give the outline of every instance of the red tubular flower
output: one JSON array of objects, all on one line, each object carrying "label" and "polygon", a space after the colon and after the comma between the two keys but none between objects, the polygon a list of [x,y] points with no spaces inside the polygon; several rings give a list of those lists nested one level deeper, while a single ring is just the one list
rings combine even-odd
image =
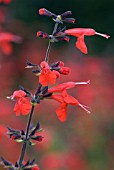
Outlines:
[{"label": "red tubular flower", "polygon": [[24,116],[25,115],[29,114],[29,113],[31,109],[31,105],[29,101],[25,98],[26,94],[24,91],[20,90],[16,91],[15,91],[12,96],[8,97],[9,98],[12,100],[16,100],[16,103],[14,107],[14,111],[16,114],[16,116],[19,116],[21,112]]},{"label": "red tubular flower", "polygon": [[60,102],[60,107],[56,109],[56,113],[60,121],[63,122],[66,120],[67,114],[67,108],[68,104],[75,105],[75,106],[79,106],[85,110],[89,115],[90,113],[90,111],[85,108],[87,107],[83,105],[78,102],[78,100],[71,96],[65,91],[67,90],[64,90],[61,95],[58,94],[52,95],[52,99],[56,100],[56,101]]},{"label": "red tubular flower", "polygon": [[[56,113],[60,121],[62,121],[62,122],[66,120],[67,114],[67,105],[69,104],[81,107],[83,109],[89,114],[90,114],[90,111],[86,109],[87,107],[79,103],[78,100],[71,96],[67,93],[66,89],[72,88],[76,85],[81,85],[81,84],[85,85],[90,83],[90,81],[86,81],[88,82],[81,82],[77,83],[73,82],[69,82],[61,84],[49,89],[48,92],[51,93],[52,93],[52,95],[51,98],[59,102],[60,102],[60,107],[56,109]],[[55,92],[58,92],[62,94],[53,94]]]},{"label": "red tubular flower", "polygon": [[76,47],[81,51],[86,54],[88,53],[86,43],[85,45],[84,39],[85,34],[87,36],[91,36],[97,34],[95,35],[99,35],[103,37],[108,39],[110,36],[105,34],[102,34],[97,32],[93,29],[89,28],[72,28],[74,29],[69,29],[64,31],[64,33],[68,35],[75,36],[77,37]]},{"label": "red tubular flower", "polygon": [[47,86],[50,82],[50,84],[54,84],[56,80],[60,75],[57,71],[53,70],[51,71],[49,66],[47,62],[43,61],[43,63],[42,61],[40,65],[42,69],[40,74],[39,77],[39,81],[43,86]]},{"label": "red tubular flower", "polygon": [[55,92],[62,92],[63,90],[72,88],[76,86],[77,85],[85,85],[90,84],[90,80],[86,81],[88,82],[68,82],[57,85],[49,89],[48,92],[52,93]]}]

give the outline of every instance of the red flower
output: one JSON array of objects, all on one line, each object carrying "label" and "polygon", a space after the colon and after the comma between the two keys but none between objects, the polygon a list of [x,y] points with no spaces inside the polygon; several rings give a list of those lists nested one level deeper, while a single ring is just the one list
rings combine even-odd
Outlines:
[{"label": "red flower", "polygon": [[22,38],[13,34],[6,32],[1,32],[0,35],[0,47],[4,54],[8,55],[12,53],[12,45],[9,43],[13,42],[20,43],[22,39]]},{"label": "red flower", "polygon": [[0,0],[0,3],[2,3],[8,4],[12,1],[10,0]]},{"label": "red flower", "polygon": [[42,61],[40,65],[42,69],[40,74],[39,77],[39,81],[43,86],[47,86],[50,82],[50,84],[54,84],[56,80],[59,76],[60,75],[57,71],[53,70],[51,71],[49,66],[47,62],[43,61],[43,63]]},{"label": "red flower", "polygon": [[66,120],[67,114],[67,108],[68,104],[75,105],[75,106],[79,106],[85,110],[89,115],[90,113],[90,111],[86,109],[87,107],[79,103],[78,100],[68,94],[66,90],[67,89],[74,87],[77,84],[89,84],[89,81],[85,82],[77,83],[73,82],[69,82],[61,84],[49,89],[48,92],[52,93],[57,92],[61,92],[61,94],[52,94],[51,98],[59,102],[60,102],[60,107],[56,109],[56,113],[60,121],[62,121],[62,122]]},{"label": "red flower", "polygon": [[15,91],[12,96],[8,97],[9,98],[12,100],[15,99],[16,101],[16,103],[14,107],[14,111],[16,114],[16,116],[19,116],[21,112],[24,116],[25,115],[29,114],[29,113],[31,109],[31,105],[29,101],[25,98],[26,94],[24,91],[20,90],[17,91]]},{"label": "red flower", "polygon": [[11,97],[10,95],[10,99],[19,99],[26,96],[26,93],[24,91],[20,90],[16,91],[15,91]]},{"label": "red flower", "polygon": [[76,36],[77,38],[76,47],[81,51],[86,54],[88,53],[86,43],[85,45],[84,39],[85,34],[87,36],[91,36],[97,34],[95,35],[99,35],[108,39],[110,36],[106,35],[107,34],[102,34],[97,32],[93,29],[89,28],[75,28],[71,29],[65,30],[65,34],[73,36]]},{"label": "red flower", "polygon": [[62,92],[63,90],[72,88],[76,86],[77,85],[85,85],[90,84],[90,80],[86,81],[88,82],[69,82],[63,83],[59,85],[57,85],[49,89],[48,92],[52,93],[55,92]]},{"label": "red flower", "polygon": [[35,166],[31,169],[34,170],[40,170],[38,166]]},{"label": "red flower", "polygon": [[70,68],[68,67],[64,67],[64,63],[61,61],[60,60],[59,67],[60,67],[59,72],[61,74],[68,75],[70,72]]}]

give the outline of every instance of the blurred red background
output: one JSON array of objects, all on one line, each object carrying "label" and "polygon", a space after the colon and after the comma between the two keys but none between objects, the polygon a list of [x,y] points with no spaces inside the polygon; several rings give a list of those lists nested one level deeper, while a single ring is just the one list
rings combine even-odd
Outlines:
[{"label": "blurred red background", "polygon": [[[92,111],[91,115],[87,115],[84,111],[77,107],[72,106],[68,107],[68,112],[67,121],[63,123],[59,121],[54,110],[59,106],[55,101],[43,101],[36,107],[33,119],[34,123],[40,122],[41,126],[44,130],[42,133],[44,137],[44,141],[33,147],[28,147],[25,159],[36,158],[36,161],[42,170],[77,170],[113,170],[114,164],[114,110],[113,112],[114,106],[113,102],[114,100],[114,96],[113,92],[114,84],[113,74],[114,70],[113,64],[114,60],[112,53],[112,40],[102,40],[105,45],[103,46],[99,37],[87,37],[86,40],[88,47],[89,54],[85,55],[83,54],[75,48],[75,39],[72,39],[70,43],[53,44],[50,55],[50,62],[60,61],[61,60],[65,62],[65,65],[71,68],[71,73],[66,76],[61,76],[57,83],[57,84],[69,81],[75,81],[77,82],[90,80],[91,84],[88,86],[79,86],[69,90],[69,94],[73,95],[77,99],[83,104],[91,107]],[[36,31],[41,30],[51,32],[52,28],[51,24],[47,25],[48,22],[52,23],[49,18],[43,19],[37,18],[38,12],[33,9],[35,16],[37,20],[30,18],[30,24],[26,20],[25,16],[18,17],[19,10],[21,14],[21,4],[23,9],[23,4],[12,0],[11,4],[7,5],[0,5],[0,33],[7,32],[22,37],[22,42],[16,43],[13,41],[4,42],[0,41],[0,76],[1,80],[0,87],[0,155],[13,162],[17,161],[19,157],[22,145],[21,143],[16,143],[6,135],[7,127],[11,127],[15,129],[25,129],[28,116],[23,116],[17,117],[13,111],[14,103],[6,99],[6,96],[10,96],[16,89],[17,91],[19,85],[21,85],[34,93],[37,88],[38,78],[31,73],[31,70],[25,69],[26,64],[26,60],[30,60],[31,62],[39,64],[44,59],[48,43],[48,41],[36,37]],[[37,1],[33,1],[33,8],[37,3],[37,11],[41,5],[46,5],[41,2],[39,6]],[[33,15],[30,8],[29,10],[28,8],[29,14]],[[16,14],[16,8],[19,4],[19,7]],[[89,26],[89,27],[93,27],[92,22]],[[99,29],[98,24],[94,27]],[[106,29],[100,31],[105,33]],[[98,49],[101,44],[102,49]],[[30,7],[26,0],[26,4]],[[73,6],[72,8],[66,10],[72,10]],[[25,15],[27,14],[25,10]],[[46,6],[48,6],[47,2]],[[81,23],[82,27],[83,23]]]}]

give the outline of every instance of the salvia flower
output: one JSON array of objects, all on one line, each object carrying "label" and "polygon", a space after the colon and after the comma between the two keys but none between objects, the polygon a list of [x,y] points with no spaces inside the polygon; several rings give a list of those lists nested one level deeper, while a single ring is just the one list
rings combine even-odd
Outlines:
[{"label": "salvia flower", "polygon": [[[77,82],[79,83],[71,82],[67,82],[56,86],[49,89],[48,92],[53,94],[52,95],[51,97],[50,95],[50,98],[55,100],[59,102],[60,103],[60,107],[56,109],[56,113],[60,121],[64,122],[66,120],[67,114],[67,108],[68,104],[69,104],[81,107],[84,110],[89,114],[92,113],[87,109],[88,107],[84,105],[81,104],[81,102],[80,104],[78,100],[68,94],[66,90],[72,88],[77,85],[86,85],[90,83],[90,81],[86,81],[88,82]],[[54,94],[57,92],[59,94]]]},{"label": "salvia flower", "polygon": [[47,86],[49,84],[53,84],[57,81],[55,80],[61,75],[57,72],[59,71],[52,70],[52,72],[47,62],[43,61],[43,63],[42,61],[40,65],[42,70],[41,71],[39,77],[39,81],[43,86]]},{"label": "salvia flower", "polygon": [[84,36],[88,36],[99,35],[107,39],[111,36],[104,34],[102,34],[97,32],[93,29],[89,28],[74,28],[66,30],[63,32],[67,35],[69,35],[77,37],[76,46],[80,51],[86,54],[88,53],[87,47],[84,41]]},{"label": "salvia flower", "polygon": [[52,17],[53,20],[58,23],[62,23],[65,22],[70,23],[74,23],[75,21],[75,19],[73,18],[69,18],[69,16],[73,13],[71,11],[67,11],[59,15],[57,15],[51,12],[44,8],[42,8],[39,10],[39,14],[42,15],[43,15],[47,16]]},{"label": "salvia flower", "polygon": [[39,83],[43,85],[41,86],[47,86],[49,84],[53,84],[57,81],[55,80],[61,75],[59,74],[68,75],[70,73],[70,69],[69,67],[65,67],[63,62],[61,61],[56,62],[51,64],[49,64],[45,61],[42,61],[40,65],[41,66],[39,66],[35,64],[30,63],[32,62],[27,61],[27,67],[25,68],[36,68],[31,71],[34,73],[35,73],[35,75],[39,76]]},{"label": "salvia flower", "polygon": [[16,101],[14,108],[14,112],[16,113],[16,116],[19,116],[21,112],[24,116],[25,115],[29,114],[29,113],[31,109],[31,103],[24,97],[26,97],[26,93],[25,92],[21,90],[18,90],[14,92],[13,95],[12,95],[9,97],[6,98],[13,100],[17,100]]}]

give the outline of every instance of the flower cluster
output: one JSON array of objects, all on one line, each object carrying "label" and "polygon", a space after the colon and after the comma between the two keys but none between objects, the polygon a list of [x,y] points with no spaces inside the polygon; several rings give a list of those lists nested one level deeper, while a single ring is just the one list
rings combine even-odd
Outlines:
[{"label": "flower cluster", "polygon": [[[33,125],[30,127],[27,140],[28,140],[28,144],[30,145],[34,145],[35,143],[32,141],[41,142],[43,139],[44,138],[40,135],[37,134],[43,130],[40,128],[40,123],[38,122],[36,126],[33,126]],[[26,139],[26,135],[24,131],[23,130],[19,131],[21,130],[16,130],[9,127],[8,128],[9,131],[7,133],[10,137],[12,139],[16,141],[17,142],[24,142]]]},{"label": "flower cluster", "polygon": [[42,61],[40,65],[41,66],[35,65],[37,64],[32,64],[32,63],[28,61],[26,62],[27,66],[26,68],[36,68],[31,71],[34,73],[38,76],[39,76],[39,83],[43,85],[41,86],[46,86],[50,84],[55,84],[56,80],[56,79],[60,77],[60,74],[67,75],[69,74],[70,70],[70,68],[64,66],[64,63],[61,61],[50,64],[46,63],[48,62]]},{"label": "flower cluster", "polygon": [[[88,53],[87,47],[84,41],[84,36],[99,35],[108,39],[110,36],[96,32],[94,29],[88,28],[76,28],[66,29],[66,27],[61,28],[61,24],[66,23],[70,23],[74,25],[75,19],[70,17],[72,13],[71,11],[67,11],[59,15],[53,13],[44,8],[39,9],[39,14],[51,17],[55,24],[52,34],[49,34],[42,31],[37,31],[37,36],[49,40],[48,46],[44,60],[39,64],[35,64],[29,61],[26,62],[27,66],[25,67],[33,70],[32,71],[38,78],[38,85],[37,89],[34,94],[33,94],[23,87],[21,85],[19,90],[14,91],[12,95],[7,98],[15,102],[14,111],[16,114],[16,116],[20,116],[20,114],[25,115],[29,114],[28,123],[26,129],[26,131],[22,130],[13,129],[9,127],[7,133],[10,138],[18,142],[23,142],[22,151],[19,160],[15,164],[15,165],[5,159],[2,156],[1,161],[4,166],[10,170],[14,170],[18,169],[23,170],[27,169],[28,170],[39,170],[39,167],[35,164],[35,160],[24,162],[24,156],[27,144],[32,145],[36,144],[36,142],[40,142],[43,140],[43,136],[38,133],[42,131],[39,121],[36,126],[33,126],[31,122],[35,106],[45,100],[54,100],[60,103],[60,106],[56,110],[56,114],[59,120],[62,122],[66,121],[67,117],[67,109],[68,105],[72,105],[77,106],[83,109],[87,114],[91,114],[90,108],[82,104],[75,98],[68,93],[68,90],[76,86],[81,85],[90,85],[90,80],[83,82],[76,82],[76,80],[71,81],[56,85],[55,84],[58,79],[62,74],[67,76],[70,72],[70,68],[65,66],[63,61],[56,61],[52,63],[49,62],[49,56],[51,45],[57,42],[64,41],[69,42],[70,38],[69,36],[73,36],[77,37],[76,46],[80,51],[86,54]],[[10,42],[20,42],[21,38],[12,34],[3,31],[0,35],[0,41],[3,47],[6,45],[7,48]],[[7,3],[11,1],[1,1]],[[55,85],[51,88],[50,85]]]}]

